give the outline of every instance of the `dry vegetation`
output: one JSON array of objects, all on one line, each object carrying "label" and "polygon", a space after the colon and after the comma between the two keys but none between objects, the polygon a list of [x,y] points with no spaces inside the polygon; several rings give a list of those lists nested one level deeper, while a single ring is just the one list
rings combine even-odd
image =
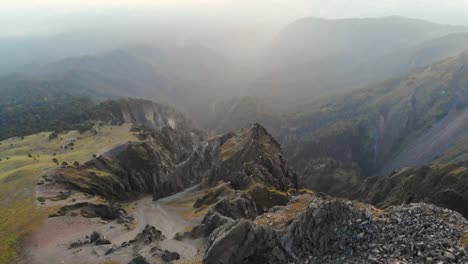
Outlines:
[{"label": "dry vegetation", "polygon": [[462,242],[465,247],[468,247],[468,233],[465,233],[462,238]]},{"label": "dry vegetation", "polygon": [[[207,214],[209,207],[210,206],[204,206],[198,209],[193,207],[194,201],[194,200],[190,201],[175,201],[167,203],[167,205],[169,205],[179,210],[179,213],[185,221],[191,221],[198,218],[202,218]],[[187,230],[190,227],[186,227]]]},{"label": "dry vegetation", "polygon": [[317,196],[309,194],[304,194],[299,197],[296,201],[292,202],[279,211],[272,213],[266,213],[260,216],[255,219],[255,223],[259,225],[266,225],[270,226],[275,229],[279,230],[284,228],[289,225],[291,220],[296,218],[306,210],[308,206]]},{"label": "dry vegetation", "polygon": [[246,142],[251,137],[247,134],[251,132],[250,129],[244,129],[243,131],[235,136],[234,136],[225,142],[221,147],[221,156],[220,156],[222,161],[225,161],[234,155]]}]

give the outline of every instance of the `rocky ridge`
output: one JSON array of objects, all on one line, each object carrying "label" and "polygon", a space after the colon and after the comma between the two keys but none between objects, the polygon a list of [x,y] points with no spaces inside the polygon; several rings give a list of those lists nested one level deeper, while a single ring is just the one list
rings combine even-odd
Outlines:
[{"label": "rocky ridge", "polygon": [[450,263],[465,263],[468,259],[465,246],[461,241],[462,237],[467,231],[467,221],[460,214],[428,204],[417,204],[403,205],[380,212],[373,207],[349,201],[336,199],[318,199],[305,206],[301,214],[288,220],[290,224],[282,226],[275,222],[261,221],[265,217],[273,219],[281,214],[281,210],[277,212],[272,212],[270,216],[261,216],[253,221],[242,219],[228,221],[213,231],[209,238],[209,245],[204,257],[203,263],[363,263],[393,263],[397,261],[404,263]]},{"label": "rocky ridge", "polygon": [[466,217],[468,216],[468,170],[464,167],[452,164],[434,164],[413,168],[405,168],[383,177],[372,177],[367,179],[352,197],[367,203],[373,204],[379,207],[387,207],[393,205],[398,205],[403,203],[420,202],[430,203],[457,211]]},{"label": "rocky ridge", "polygon": [[[203,193],[193,204],[195,212],[206,212],[200,224],[193,227],[191,231],[176,234],[174,240],[199,239],[206,241],[206,250],[203,254],[203,263],[358,263],[363,261],[377,263],[398,261],[411,263],[426,262],[467,262],[466,245],[461,241],[468,235],[468,222],[460,214],[428,204],[405,204],[383,210],[358,202],[332,198],[324,194],[301,188],[303,179],[290,169],[282,153],[281,146],[261,125],[254,123],[237,132],[205,139],[203,133],[198,133],[195,129],[185,130],[177,126],[173,128],[169,123],[157,129],[146,127],[144,123],[140,123],[139,142],[132,142],[116,147],[84,164],[76,166],[62,166],[55,174],[54,180],[82,192],[100,196],[112,201],[130,201],[144,194],[151,194],[157,199],[171,195],[193,186]],[[139,241],[134,247],[164,238],[158,230],[148,226],[135,241]],[[150,254],[169,261],[179,258],[177,252],[164,251],[155,246]],[[331,164],[332,171],[339,171],[346,166],[342,164]],[[117,247],[112,247],[110,254],[125,248],[127,243]]]},{"label": "rocky ridge", "polygon": [[288,167],[287,162],[282,153],[281,146],[268,132],[265,128],[256,123],[253,123],[236,133],[229,133],[222,136],[217,136],[210,139],[197,149],[190,158],[176,169],[175,175],[189,173],[193,175],[197,178],[202,178],[202,184],[205,186],[212,186],[216,185],[221,181],[230,182],[234,189],[245,189],[257,182],[283,190],[297,186],[297,175]]}]

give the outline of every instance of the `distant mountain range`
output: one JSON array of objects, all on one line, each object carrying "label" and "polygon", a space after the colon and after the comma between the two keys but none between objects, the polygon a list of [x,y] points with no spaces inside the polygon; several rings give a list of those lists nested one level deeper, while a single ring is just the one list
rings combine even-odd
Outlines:
[{"label": "distant mountain range", "polygon": [[331,19],[305,18],[292,23],[279,33],[266,53],[264,60],[260,65],[259,78],[254,81],[253,89],[257,95],[292,101],[308,97],[327,94],[363,86],[400,75],[461,52],[466,49],[468,40],[467,27],[436,24],[425,21],[400,17],[385,17],[383,18],[348,19]]},{"label": "distant mountain range", "polygon": [[[458,139],[463,140],[465,125],[466,88],[466,53],[459,55],[468,45],[468,28],[438,24],[400,17],[385,18],[329,20],[310,18],[297,21],[285,28],[274,41],[261,62],[256,70],[247,77],[244,69],[238,69],[221,55],[204,46],[142,46],[93,55],[66,59],[19,73],[5,76],[0,79],[0,110],[5,124],[26,113],[35,121],[34,116],[44,113],[44,105],[55,105],[55,109],[65,107],[53,101],[69,98],[81,99],[78,104],[90,104],[110,98],[129,97],[145,98],[175,106],[213,133],[233,131],[254,121],[262,122],[284,145],[285,152],[295,167],[317,158],[333,158],[343,162],[356,162],[364,175],[387,172],[405,165],[419,165],[438,159],[451,160],[444,154]],[[250,88],[248,79],[255,89],[250,90],[252,96],[242,96],[241,90]],[[457,56],[440,62],[435,62],[448,57]],[[9,131],[5,135],[14,135],[15,131]],[[354,88],[366,84],[366,88]],[[32,123],[18,120],[21,124]]]}]

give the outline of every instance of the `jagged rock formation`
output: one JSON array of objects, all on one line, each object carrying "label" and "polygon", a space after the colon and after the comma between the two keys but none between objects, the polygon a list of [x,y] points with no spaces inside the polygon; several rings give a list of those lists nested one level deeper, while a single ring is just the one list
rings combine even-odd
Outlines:
[{"label": "jagged rock formation", "polygon": [[430,203],[457,211],[468,218],[468,169],[455,165],[439,165],[435,164],[416,168],[406,168],[384,177],[376,177],[368,178],[360,189],[353,197],[362,201],[373,204],[379,207],[386,207],[392,205],[398,205],[403,203],[418,202]]},{"label": "jagged rock formation", "polygon": [[283,156],[280,145],[268,132],[265,128],[256,123],[252,124],[236,133],[229,133],[223,136],[215,137],[204,143],[200,148],[196,150],[192,157],[178,168],[175,173],[178,174],[184,174],[188,173],[203,179],[204,186],[212,186],[221,181],[228,182],[236,189],[244,189],[257,182],[283,190],[297,186],[297,176],[288,166],[286,160]]},{"label": "jagged rock formation", "polygon": [[145,140],[141,142],[131,142],[117,147],[79,167],[66,166],[56,172],[56,178],[61,182],[86,193],[97,194],[113,200],[126,200],[137,196],[143,193],[152,194],[156,199],[169,195],[200,183],[204,186],[215,186],[219,181],[229,182],[234,189],[245,189],[258,182],[274,188],[285,190],[297,186],[297,175],[288,168],[286,160],[282,156],[280,145],[274,139],[260,124],[253,124],[235,134],[231,133],[224,136],[217,137],[200,143],[204,135],[195,130],[174,129],[166,126],[159,131],[154,130],[146,131],[144,135]]},{"label": "jagged rock formation", "polygon": [[[206,192],[194,203],[195,210],[206,212],[202,221],[190,231],[176,234],[174,240],[207,238],[207,247],[202,260],[204,264],[257,263],[351,263],[361,262],[378,263],[393,261],[412,262],[429,262],[436,261],[465,263],[468,259],[461,239],[468,233],[468,223],[460,214],[431,205],[421,204],[404,205],[382,210],[361,203],[332,198],[324,194],[300,188],[305,185],[319,186],[321,190],[345,196],[352,196],[350,189],[359,186],[361,180],[358,168],[329,159],[303,163],[311,178],[300,177],[290,169],[282,153],[280,144],[259,124],[254,123],[237,132],[204,140],[204,134],[194,129],[186,129],[163,122],[159,129],[140,122],[145,129],[139,132],[143,141],[126,143],[80,166],[64,166],[58,170],[54,179],[86,193],[97,194],[110,200],[127,200],[143,194],[151,194],[157,199],[179,192],[188,187],[199,185],[197,190]],[[436,177],[436,173],[407,173],[403,171],[387,181],[373,183],[369,180],[360,192],[362,200],[371,199],[375,202],[372,191],[382,188],[389,192],[396,190],[394,195],[387,195],[389,204],[399,204],[406,201],[397,200],[414,191],[404,188],[419,184],[414,190],[418,194],[413,201],[432,202],[447,201],[455,196],[443,196],[447,189],[451,189],[460,196],[449,202],[457,205],[449,207],[457,210],[466,203],[462,198],[467,185],[462,185],[465,172],[453,169],[443,172],[446,178]],[[164,240],[164,235],[153,227],[148,226],[134,240],[120,246],[110,248],[106,253],[111,254],[136,242],[134,247]],[[170,261],[180,257],[178,253],[155,248],[151,255]],[[328,183],[335,178],[341,178],[336,187]],[[434,197],[426,194],[435,190]],[[448,206],[442,202],[438,205]]]},{"label": "jagged rock formation", "polygon": [[[230,221],[214,230],[209,239],[209,245],[204,257],[203,263],[310,263],[356,263],[360,262],[377,263],[392,261],[412,262],[437,261],[462,263],[468,260],[465,248],[460,240],[467,231],[467,221],[460,215],[449,210],[425,204],[416,204],[400,206],[384,212],[379,212],[374,208],[350,201],[333,199],[317,199],[309,203],[293,202],[288,206],[270,214],[260,216],[253,221],[243,219]],[[292,210],[299,208],[300,214],[293,214]]]}]

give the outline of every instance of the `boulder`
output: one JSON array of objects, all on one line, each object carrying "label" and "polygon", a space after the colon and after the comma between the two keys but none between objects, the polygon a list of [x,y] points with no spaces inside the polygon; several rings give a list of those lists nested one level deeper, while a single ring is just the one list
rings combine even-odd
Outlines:
[{"label": "boulder", "polygon": [[89,239],[90,243],[93,243],[100,239],[103,239],[104,237],[101,233],[94,231],[90,234]]},{"label": "boulder", "polygon": [[176,252],[172,252],[165,250],[162,255],[162,260],[166,262],[170,262],[175,260],[179,260],[180,259],[180,255]]},{"label": "boulder", "polygon": [[142,256],[138,256],[134,258],[127,264],[150,264],[150,263],[147,259]]}]

